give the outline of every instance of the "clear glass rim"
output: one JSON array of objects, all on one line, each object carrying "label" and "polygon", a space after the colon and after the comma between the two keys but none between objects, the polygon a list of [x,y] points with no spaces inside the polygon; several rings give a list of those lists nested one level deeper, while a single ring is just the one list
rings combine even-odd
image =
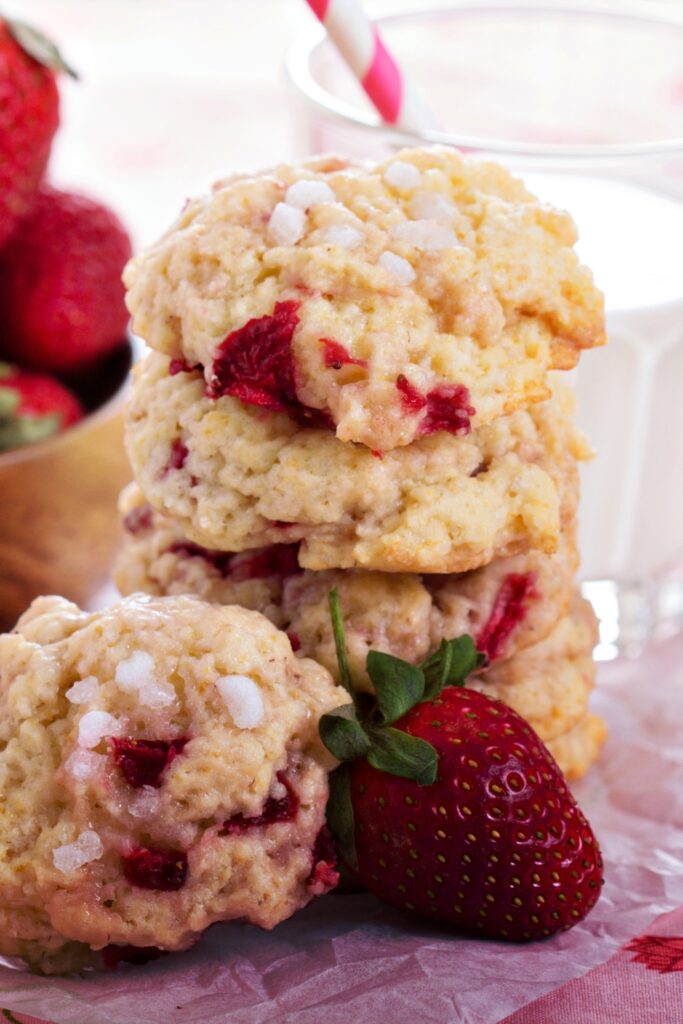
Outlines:
[{"label": "clear glass rim", "polygon": [[[322,26],[314,25],[296,39],[286,53],[285,70],[290,85],[307,104],[342,124],[372,133],[380,129],[386,137],[399,145],[419,145],[440,144],[504,156],[590,161],[598,162],[664,156],[683,152],[683,136],[647,142],[592,144],[530,143],[459,134],[426,128],[420,132],[384,124],[377,114],[360,109],[334,95],[317,82],[310,69],[311,55],[328,36]],[[675,11],[658,4],[635,0],[629,0],[617,9],[598,2],[565,3],[554,5],[534,0],[495,0],[495,2],[475,5],[470,2],[455,2],[420,10],[406,10],[384,15],[376,19],[379,26],[439,17],[455,13],[478,16],[515,12],[524,15],[532,14],[598,16],[617,22],[632,21],[683,29],[683,9],[677,17]]]}]

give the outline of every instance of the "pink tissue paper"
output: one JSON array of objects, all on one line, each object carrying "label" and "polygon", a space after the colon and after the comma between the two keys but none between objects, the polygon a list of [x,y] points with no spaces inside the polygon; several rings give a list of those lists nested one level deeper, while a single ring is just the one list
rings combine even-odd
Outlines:
[{"label": "pink tissue paper", "polygon": [[0,1004],[23,1021],[33,1017],[59,1024],[261,1024],[345,1024],[357,1022],[496,1024],[510,1017],[508,1024],[551,1024],[570,1021],[681,1024],[683,998],[683,913],[669,913],[683,906],[683,637],[669,640],[638,660],[601,666],[593,707],[606,718],[611,734],[598,764],[574,790],[604,849],[607,881],[600,901],[588,918],[570,931],[543,942],[519,946],[464,937],[384,907],[369,895],[326,896],[270,934],[240,923],[215,926],[193,950],[116,972],[58,979],[36,977],[7,965],[0,967]]}]

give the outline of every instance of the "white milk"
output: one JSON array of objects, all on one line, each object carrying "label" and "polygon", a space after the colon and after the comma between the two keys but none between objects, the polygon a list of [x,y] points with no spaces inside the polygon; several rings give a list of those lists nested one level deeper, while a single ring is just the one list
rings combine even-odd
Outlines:
[{"label": "white milk", "polygon": [[580,528],[583,579],[643,579],[683,556],[683,203],[639,187],[599,178],[525,175],[528,186],[540,198],[570,211],[579,228],[579,256],[591,268],[606,296],[608,346],[584,354],[578,372],[578,418],[599,456],[583,470]]}]

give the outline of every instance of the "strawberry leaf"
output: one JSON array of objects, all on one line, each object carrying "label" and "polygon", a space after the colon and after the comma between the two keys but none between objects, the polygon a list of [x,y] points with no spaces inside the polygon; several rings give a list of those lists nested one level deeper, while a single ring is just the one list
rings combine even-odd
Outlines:
[{"label": "strawberry leaf", "polygon": [[430,743],[390,726],[377,729],[373,729],[370,735],[372,745],[367,755],[367,761],[376,769],[399,777],[411,779],[424,786],[432,784],[436,778],[438,766],[438,754]]},{"label": "strawberry leaf", "polygon": [[325,746],[338,760],[343,761],[355,760],[366,755],[370,748],[370,739],[357,719],[354,704],[347,704],[337,708],[321,717],[319,725],[319,734]]},{"label": "strawberry leaf", "polygon": [[398,720],[422,699],[425,687],[425,677],[420,669],[403,660],[386,653],[372,650],[367,654],[366,669],[372,683],[377,699],[382,724],[388,725]]},{"label": "strawberry leaf", "polygon": [[11,35],[18,44],[28,55],[47,67],[57,71],[63,71],[74,79],[78,79],[78,74],[64,59],[55,44],[42,33],[21,20],[4,18],[4,20]]},{"label": "strawberry leaf", "polygon": [[339,853],[344,861],[352,868],[357,868],[357,857],[355,847],[355,827],[353,807],[351,799],[349,765],[343,764],[329,775],[330,796],[327,804],[326,815],[328,825],[335,838]]},{"label": "strawberry leaf", "polygon": [[442,641],[438,649],[422,662],[420,666],[426,680],[424,695],[425,700],[436,699],[445,686],[463,686],[468,675],[485,663],[485,656],[478,651],[471,637],[466,634],[455,639]]},{"label": "strawberry leaf", "polygon": [[340,676],[340,681],[342,685],[353,698],[354,689],[349,666],[346,647],[344,626],[338,591],[335,587],[328,595],[328,599]]}]

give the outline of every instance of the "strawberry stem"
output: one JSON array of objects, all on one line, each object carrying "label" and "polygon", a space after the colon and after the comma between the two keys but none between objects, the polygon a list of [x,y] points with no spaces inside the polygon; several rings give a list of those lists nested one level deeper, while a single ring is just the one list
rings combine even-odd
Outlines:
[{"label": "strawberry stem", "polygon": [[340,675],[340,681],[342,685],[353,698],[354,688],[348,661],[343,618],[338,590],[334,588],[328,593],[328,599],[335,645]]}]

